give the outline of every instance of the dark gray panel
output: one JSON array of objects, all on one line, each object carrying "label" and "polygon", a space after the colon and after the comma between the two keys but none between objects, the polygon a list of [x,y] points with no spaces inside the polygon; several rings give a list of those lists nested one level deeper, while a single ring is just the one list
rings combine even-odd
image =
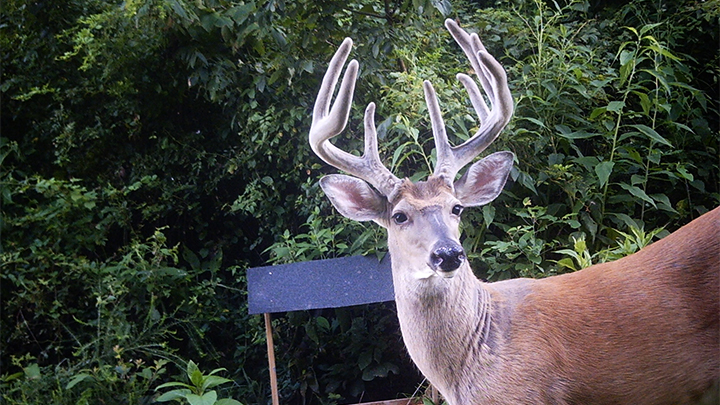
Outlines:
[{"label": "dark gray panel", "polygon": [[254,268],[248,269],[249,314],[253,314],[340,307],[395,300],[390,265],[390,258],[386,255],[382,261],[378,261],[375,257],[357,256]]}]

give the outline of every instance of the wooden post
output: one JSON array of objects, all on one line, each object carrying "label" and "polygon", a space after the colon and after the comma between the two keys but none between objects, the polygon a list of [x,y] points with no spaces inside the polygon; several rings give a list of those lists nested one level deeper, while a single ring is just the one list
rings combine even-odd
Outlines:
[{"label": "wooden post", "polygon": [[277,382],[274,348],[272,332],[271,318],[269,313],[263,313],[264,317],[266,333],[266,339],[268,356],[270,380],[271,387],[272,403],[274,405],[279,405],[279,396]]}]

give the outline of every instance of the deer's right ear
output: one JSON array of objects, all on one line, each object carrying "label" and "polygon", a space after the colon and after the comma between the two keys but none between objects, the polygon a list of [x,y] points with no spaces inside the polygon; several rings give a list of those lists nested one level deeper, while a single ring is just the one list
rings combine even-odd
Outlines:
[{"label": "deer's right ear", "polygon": [[333,174],[323,177],[320,181],[320,186],[329,198],[335,208],[344,216],[353,220],[362,221],[379,220],[383,215],[386,208],[386,199],[371,187],[364,181],[357,178],[345,175]]},{"label": "deer's right ear", "polygon": [[496,152],[471,165],[463,176],[454,183],[456,197],[467,207],[486,205],[497,197],[502,192],[513,164],[514,158],[514,153],[507,151]]}]

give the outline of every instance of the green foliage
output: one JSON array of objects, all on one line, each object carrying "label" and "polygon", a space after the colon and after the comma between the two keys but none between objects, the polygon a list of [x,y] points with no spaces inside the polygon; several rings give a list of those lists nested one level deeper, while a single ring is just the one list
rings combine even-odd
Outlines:
[{"label": "green foliage", "polygon": [[[377,399],[378,389],[385,391],[395,385],[406,386],[402,379],[409,375],[416,377],[409,359],[396,356],[403,350],[393,306],[388,304],[376,305],[333,309],[314,314],[295,312],[273,321],[273,326],[279,337],[276,341],[278,360],[278,372],[281,382],[281,393],[291,400],[314,401],[321,403],[334,403],[339,400],[347,401],[353,398]],[[388,339],[377,339],[376,336],[388,336]]]},{"label": "green foliage", "polygon": [[[5,0],[0,18],[0,47],[3,60],[0,153],[0,300],[0,389],[3,403],[150,403],[154,387],[168,381],[167,368],[193,358],[213,369],[226,368],[232,383],[223,392],[246,403],[266,403],[269,391],[262,320],[247,314],[246,267],[357,254],[384,255],[386,236],[376,225],[351,222],[336,214],[316,183],[323,174],[334,171],[313,156],[305,140],[314,94],[336,43],[353,36],[361,69],[348,130],[335,141],[344,150],[362,149],[362,112],[368,101],[376,101],[381,154],[395,173],[418,180],[430,173],[435,157],[420,83],[430,78],[438,93],[448,129],[458,143],[473,134],[479,126],[454,75],[469,66],[441,25],[445,17],[457,18],[480,35],[489,51],[505,65],[516,104],[516,116],[491,150],[513,149],[518,158],[505,194],[491,205],[465,213],[462,241],[479,275],[493,279],[521,276],[542,277],[622,257],[719,204],[718,77],[717,29],[718,1],[694,2],[680,0],[593,5],[585,1],[504,3],[478,9],[477,2],[424,0],[375,2],[185,0],[32,2]],[[420,380],[402,349],[392,304],[276,316],[278,367],[283,403],[336,403],[413,392]]]},{"label": "green foliage", "polygon": [[214,375],[221,371],[226,371],[223,367],[213,370],[205,376],[191,359],[187,365],[186,371],[187,383],[177,381],[165,383],[157,387],[156,390],[173,387],[180,387],[164,393],[154,400],[157,402],[165,402],[174,401],[183,402],[184,399],[190,405],[242,405],[240,402],[230,398],[217,399],[217,391],[210,389],[221,385],[232,381],[232,380]]},{"label": "green foliage", "polygon": [[153,403],[150,389],[166,371],[164,360],[157,361],[151,366],[146,365],[139,359],[132,362],[124,362],[120,355],[115,366],[109,364],[89,369],[66,368],[59,365],[55,366],[41,367],[28,355],[19,358],[13,356],[12,365],[23,368],[21,372],[0,376],[0,390],[3,394],[3,404],[31,404],[48,402],[65,405],[90,404],[100,402],[110,404],[148,404]]},{"label": "green foliage", "polygon": [[[622,26],[622,21],[587,19],[588,3],[575,0],[564,6],[550,6],[538,1],[534,3],[535,10],[518,9],[497,18],[494,11],[479,14],[491,39],[494,32],[504,32],[504,46],[513,63],[507,64],[511,87],[518,96],[515,119],[506,140],[518,155],[519,165],[511,176],[517,182],[511,191],[516,197],[527,196],[522,210],[497,213],[503,220],[497,223],[509,236],[518,235],[511,240],[487,241],[482,255],[494,252],[504,253],[499,263],[497,253],[483,260],[489,276],[541,276],[560,270],[554,263],[569,264],[567,260],[559,262],[555,255],[569,253],[563,247],[583,240],[591,251],[601,251],[618,237],[628,215],[651,227],[662,227],[669,221],[701,214],[717,204],[717,194],[708,194],[706,187],[716,188],[716,175],[697,177],[693,172],[705,172],[698,161],[717,174],[718,130],[709,128],[707,118],[710,112],[706,95],[691,84],[689,57],[669,48],[667,37],[667,23],[644,23],[638,27]],[[662,17],[650,8],[639,9],[634,2],[625,9],[640,13],[643,20]],[[500,225],[517,222],[506,215],[514,215],[527,224],[518,226]],[[603,31],[617,33],[617,41],[611,40]],[[538,216],[534,211],[536,205],[547,211]]]}]

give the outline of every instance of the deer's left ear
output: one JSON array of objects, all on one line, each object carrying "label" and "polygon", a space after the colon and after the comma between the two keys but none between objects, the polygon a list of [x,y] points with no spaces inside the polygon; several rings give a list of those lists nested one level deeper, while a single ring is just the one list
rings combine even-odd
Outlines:
[{"label": "deer's left ear", "polygon": [[337,210],[344,216],[353,220],[360,221],[378,220],[382,217],[386,207],[386,199],[372,188],[369,184],[362,180],[351,176],[336,174],[332,174],[324,177],[320,180],[320,185],[323,190]]},{"label": "deer's left ear", "polygon": [[487,204],[496,198],[501,192],[505,184],[513,164],[514,156],[513,152],[504,151],[494,153],[486,157],[470,166],[463,176],[454,183],[456,198],[458,198],[464,206],[478,206]]}]

